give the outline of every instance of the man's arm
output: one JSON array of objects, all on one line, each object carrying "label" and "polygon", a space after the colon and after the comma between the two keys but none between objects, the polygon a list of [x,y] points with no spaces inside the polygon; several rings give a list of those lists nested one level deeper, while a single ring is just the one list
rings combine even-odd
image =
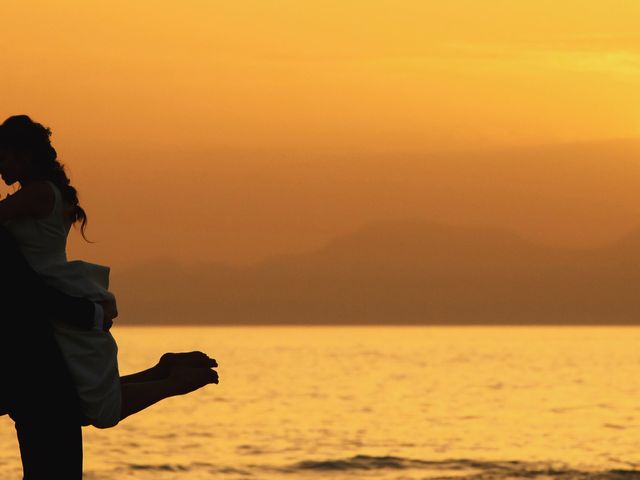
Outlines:
[{"label": "man's arm", "polygon": [[[47,285],[30,266],[20,251],[15,241],[6,228],[0,226],[0,308],[3,312],[12,311],[30,314],[30,318],[37,318],[43,321],[59,320],[77,328],[89,330],[94,326],[95,307],[93,302],[86,299],[69,296]],[[11,321],[11,315],[2,315],[4,321]]]}]

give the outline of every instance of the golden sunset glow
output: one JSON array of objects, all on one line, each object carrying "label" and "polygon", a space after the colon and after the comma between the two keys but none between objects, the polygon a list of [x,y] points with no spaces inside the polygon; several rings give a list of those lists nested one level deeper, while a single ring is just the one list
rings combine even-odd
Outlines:
[{"label": "golden sunset glow", "polygon": [[[20,180],[25,188],[2,204],[5,296],[28,313],[19,317],[0,302],[0,318],[18,331],[4,335],[0,405],[0,479],[18,477],[41,470],[61,459],[80,472],[79,419],[92,426],[84,428],[84,471],[90,479],[433,480],[640,480],[639,425],[640,297],[640,0],[0,0],[0,120],[22,113],[52,129],[52,141],[88,216],[87,243],[76,229],[69,237],[66,260],[63,251],[68,215],[81,215],[42,128],[23,117],[0,128],[0,173],[5,182]],[[61,292],[45,291],[20,257],[16,244],[48,286]],[[0,184],[1,200],[21,186]]]},{"label": "golden sunset glow", "polygon": [[[161,256],[188,262],[206,260],[245,264],[281,253],[307,251],[366,224],[388,219],[421,218],[449,223],[499,226],[549,244],[590,245],[611,241],[638,225],[638,143],[632,140],[640,137],[640,36],[637,32],[640,4],[627,1],[385,1],[253,2],[196,1],[174,2],[112,2],[47,1],[3,4],[2,90],[2,116],[25,112],[54,129],[54,143],[68,166],[90,216],[90,236],[99,243],[89,246],[72,239],[72,252],[120,267]],[[537,146],[562,143],[562,147],[536,150]]]}]

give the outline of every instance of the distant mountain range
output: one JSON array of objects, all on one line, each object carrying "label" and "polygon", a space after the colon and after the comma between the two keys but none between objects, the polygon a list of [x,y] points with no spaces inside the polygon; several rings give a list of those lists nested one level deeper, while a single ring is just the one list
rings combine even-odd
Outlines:
[{"label": "distant mountain range", "polygon": [[496,229],[465,228],[418,221],[395,221],[371,225],[335,240],[319,250],[305,254],[275,257],[249,267],[238,268],[220,264],[180,265],[171,261],[157,260],[119,273],[114,272],[112,288],[118,295],[122,324],[502,324],[640,324],[640,231],[607,246],[589,249],[554,248],[537,245],[515,235]]}]

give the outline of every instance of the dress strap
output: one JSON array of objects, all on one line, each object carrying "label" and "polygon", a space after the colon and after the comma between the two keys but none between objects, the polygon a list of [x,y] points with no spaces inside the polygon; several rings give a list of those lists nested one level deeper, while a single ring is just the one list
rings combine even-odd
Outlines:
[{"label": "dress strap", "polygon": [[62,216],[62,198],[61,193],[57,186],[52,182],[46,179],[46,181],[51,187],[54,193],[54,205],[52,210],[50,216],[57,214],[58,216]]}]

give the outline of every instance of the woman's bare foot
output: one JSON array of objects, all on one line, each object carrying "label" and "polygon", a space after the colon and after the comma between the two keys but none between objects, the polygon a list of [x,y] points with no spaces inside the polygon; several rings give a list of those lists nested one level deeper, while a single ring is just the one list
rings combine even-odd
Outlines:
[{"label": "woman's bare foot", "polygon": [[209,368],[203,367],[186,367],[178,366],[171,369],[171,373],[167,379],[171,386],[172,395],[183,395],[192,392],[209,384],[219,384],[219,378],[217,372]]},{"label": "woman's bare foot", "polygon": [[218,366],[216,360],[208,357],[204,352],[195,351],[194,352],[166,353],[162,355],[156,367],[159,378],[165,378],[170,376],[172,369],[178,367],[201,368],[214,368]]},{"label": "woman's bare foot", "polygon": [[216,360],[209,358],[204,352],[184,352],[182,353],[165,353],[156,365],[143,371],[121,377],[121,384],[146,382],[164,380],[168,378],[174,368],[203,368],[208,369],[218,367]]}]

